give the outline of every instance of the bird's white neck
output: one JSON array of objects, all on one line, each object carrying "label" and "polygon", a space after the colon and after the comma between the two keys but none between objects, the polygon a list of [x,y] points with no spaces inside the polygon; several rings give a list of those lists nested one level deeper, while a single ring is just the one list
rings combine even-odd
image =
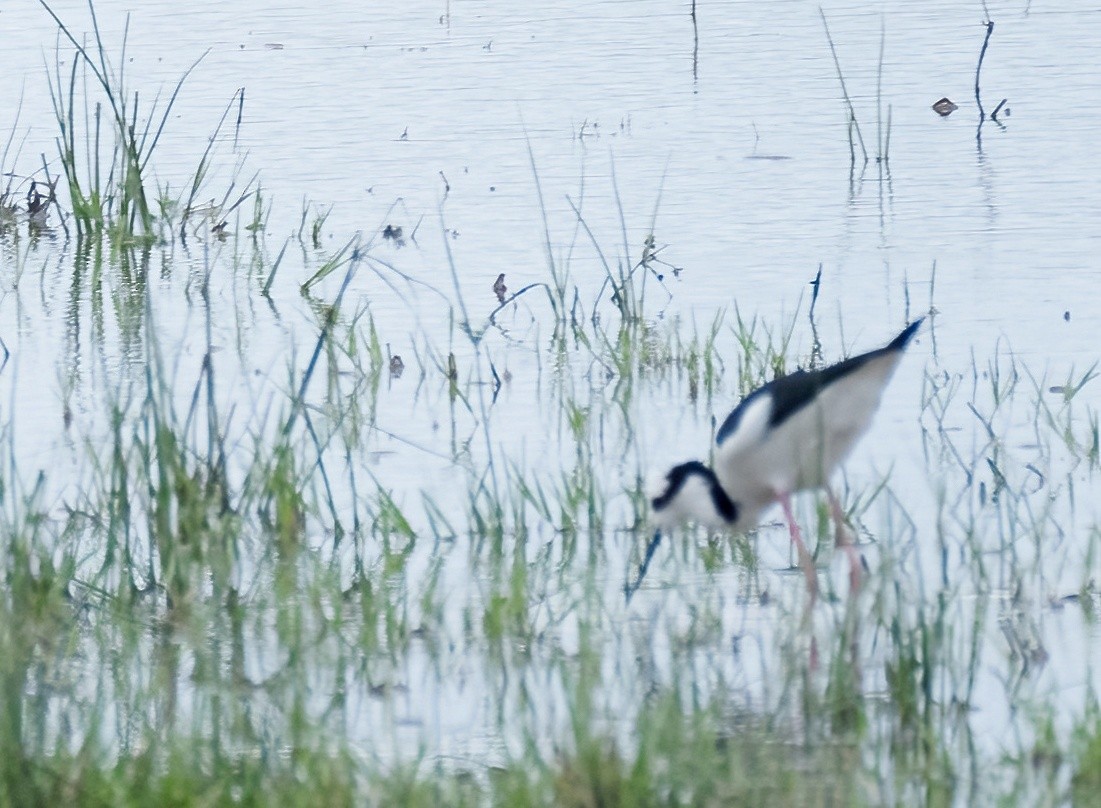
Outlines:
[{"label": "bird's white neck", "polygon": [[651,491],[651,501],[653,520],[658,527],[668,529],[678,524],[689,521],[711,528],[734,528],[743,522],[739,507],[720,483],[713,470],[696,460],[673,467]]}]

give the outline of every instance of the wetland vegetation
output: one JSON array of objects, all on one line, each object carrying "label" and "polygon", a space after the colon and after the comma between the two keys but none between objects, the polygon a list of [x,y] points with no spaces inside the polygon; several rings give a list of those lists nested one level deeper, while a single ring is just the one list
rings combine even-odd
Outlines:
[{"label": "wetland vegetation", "polygon": [[[646,582],[628,605],[622,592],[646,545],[646,487],[661,442],[706,447],[716,417],[765,379],[853,351],[842,325],[805,305],[782,323],[718,305],[702,322],[665,312],[679,268],[653,221],[644,240],[601,241],[587,222],[592,207],[624,219],[618,187],[603,197],[581,187],[570,221],[542,216],[546,261],[541,281],[502,291],[451,256],[446,202],[406,231],[405,240],[439,241],[445,260],[431,278],[411,276],[394,261],[392,222],[324,248],[325,208],[304,204],[299,230],[283,241],[266,234],[269,205],[258,178],[217,164],[243,97],[230,99],[189,184],[175,189],[156,182],[157,146],[185,78],[154,104],[98,35],[72,34],[60,18],[61,44],[46,78],[56,114],[58,153],[31,167],[14,134],[1,156],[0,263],[12,329],[56,328],[63,353],[52,361],[4,347],[0,417],[0,804],[611,805],[1090,804],[1101,791],[1101,716],[1090,655],[1073,649],[1096,634],[1100,529],[1094,510],[1101,452],[1093,366],[1054,380],[1018,361],[1003,345],[979,346],[967,365],[939,359],[934,278],[905,286],[905,306],[885,317],[883,334],[923,313],[930,325],[905,360],[919,370],[895,381],[893,420],[918,469],[852,468],[841,491],[869,570],[863,590],[851,597],[831,556],[826,502],[804,496],[799,516],[819,547],[825,596],[804,625],[802,580],[791,573],[784,529],[768,523],[747,537],[685,532],[660,550]],[[380,303],[409,307],[406,332],[381,330],[371,309]],[[44,402],[33,423],[22,400]],[[542,194],[532,154],[532,195]]]}]

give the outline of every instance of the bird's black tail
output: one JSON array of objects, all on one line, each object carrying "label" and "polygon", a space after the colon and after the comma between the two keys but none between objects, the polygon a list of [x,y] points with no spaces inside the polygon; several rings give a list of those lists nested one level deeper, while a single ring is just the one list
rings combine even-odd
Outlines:
[{"label": "bird's black tail", "polygon": [[924,317],[920,317],[908,326],[893,340],[886,347],[887,350],[893,350],[898,351],[904,349],[924,321]]}]

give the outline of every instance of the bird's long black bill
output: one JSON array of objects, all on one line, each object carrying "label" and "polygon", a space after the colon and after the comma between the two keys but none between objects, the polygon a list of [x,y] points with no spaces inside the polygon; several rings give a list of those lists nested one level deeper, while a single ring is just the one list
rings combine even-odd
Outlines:
[{"label": "bird's long black bill", "polygon": [[641,585],[647,571],[652,558],[661,540],[661,531],[657,530],[648,544],[644,557],[640,565],[637,577],[633,585],[629,582],[624,586],[624,590],[626,601],[629,604],[633,595]]}]

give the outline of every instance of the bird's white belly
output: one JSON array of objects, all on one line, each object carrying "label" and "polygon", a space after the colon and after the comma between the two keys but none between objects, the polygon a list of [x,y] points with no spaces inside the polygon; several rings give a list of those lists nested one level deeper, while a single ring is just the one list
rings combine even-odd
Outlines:
[{"label": "bird's white belly", "polygon": [[742,456],[735,472],[744,484],[736,487],[744,489],[747,482],[756,490],[750,495],[756,499],[823,486],[847,456],[856,442],[868,428],[874,408],[855,406],[844,408],[829,406],[835,403],[828,397],[808,406],[788,419]]}]

